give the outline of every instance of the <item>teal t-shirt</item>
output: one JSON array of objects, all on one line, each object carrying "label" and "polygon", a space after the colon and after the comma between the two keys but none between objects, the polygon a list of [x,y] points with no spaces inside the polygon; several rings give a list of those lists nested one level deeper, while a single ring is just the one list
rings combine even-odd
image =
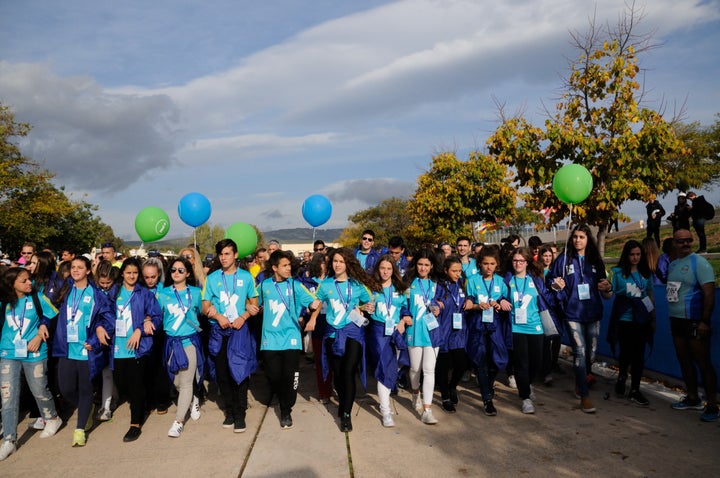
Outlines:
[{"label": "teal t-shirt", "polygon": [[373,292],[372,297],[376,304],[375,311],[371,316],[373,320],[383,323],[391,322],[394,326],[399,322],[401,310],[407,304],[407,298],[404,294],[398,293],[392,285],[384,288],[382,292]]},{"label": "teal t-shirt", "polygon": [[[221,270],[214,271],[207,277],[202,294],[202,300],[210,302],[216,309],[218,313],[226,317],[232,322],[246,311],[246,302],[247,300],[258,296],[255,286],[255,282],[253,276],[247,271],[239,268],[232,274],[226,274]],[[217,323],[215,319],[210,319],[211,323]]]},{"label": "teal t-shirt", "polygon": [[669,317],[685,318],[695,320],[701,320],[703,293],[701,289],[702,284],[714,283],[715,279],[713,268],[705,258],[693,253],[684,258],[674,260],[669,265],[666,291],[668,303]]},{"label": "teal t-shirt", "polygon": [[261,283],[260,288],[259,302],[263,307],[262,335],[261,340],[261,350],[302,350],[301,332],[299,322],[299,316],[303,307],[308,307],[316,298],[302,283],[291,278],[281,282],[276,282],[274,278],[268,278]]},{"label": "teal t-shirt", "polygon": [[462,270],[468,280],[472,276],[479,274],[475,258],[469,258],[468,263],[462,263]]},{"label": "teal t-shirt", "polygon": [[[199,320],[198,317],[201,311],[201,291],[198,287],[192,286],[186,286],[184,290],[176,290],[175,285],[157,290],[157,296],[159,304],[163,313],[163,329],[168,336],[173,337],[186,337],[191,335],[200,330]],[[192,344],[188,338],[183,341],[183,347]]]},{"label": "teal t-shirt", "polygon": [[[628,277],[624,277],[622,268],[615,266],[612,270],[612,288],[614,294],[632,298],[644,298],[648,296],[648,292],[653,285],[652,277],[645,278],[637,271],[631,273]],[[620,317],[621,321],[633,322],[633,317],[632,307]]]},{"label": "teal t-shirt", "polygon": [[[40,323],[40,316],[37,312],[31,296],[26,296],[19,299],[14,308],[7,304],[4,311],[5,321],[0,342],[0,358],[31,362],[47,359],[47,344],[42,341],[37,352],[28,352],[26,347],[28,342],[37,336]],[[58,311],[44,294],[39,294],[38,296],[43,315],[48,319],[52,319],[58,315]],[[17,341],[24,341],[26,357],[16,356],[16,343],[23,343]]]},{"label": "teal t-shirt", "polygon": [[436,291],[436,283],[429,279],[423,279],[415,278],[410,287],[408,293],[408,306],[412,319],[412,325],[406,328],[406,341],[408,346],[432,346],[427,323],[424,317],[426,313],[430,313],[429,307],[434,298]]},{"label": "teal t-shirt", "polygon": [[542,322],[539,311],[538,302],[538,292],[532,279],[528,274],[523,278],[512,276],[509,282],[509,291],[512,307],[511,311],[512,329],[512,333],[517,333],[533,335],[543,334]]},{"label": "teal t-shirt", "polygon": [[333,329],[341,329],[350,323],[349,312],[355,308],[361,303],[365,303],[370,301],[371,297],[369,289],[360,283],[352,279],[341,282],[336,282],[334,278],[326,278],[320,283],[317,293],[317,298],[328,304],[327,310],[326,321]]},{"label": "teal t-shirt", "polygon": [[77,341],[70,333],[66,338],[68,345],[68,358],[75,360],[88,361],[88,355],[84,345],[87,340],[87,328],[89,327],[95,303],[94,290],[90,285],[79,290],[74,285],[73,288],[68,294],[66,298],[67,307],[67,330],[70,331],[74,329],[77,331]]},{"label": "teal t-shirt", "polygon": [[[114,348],[114,358],[118,359],[135,358],[135,351],[127,348],[127,343],[134,330],[131,311],[131,305],[133,298],[133,291],[130,291],[121,285],[119,294],[116,300],[116,330]],[[121,336],[118,332],[119,328],[117,323],[123,321],[126,332],[125,336]]]}]

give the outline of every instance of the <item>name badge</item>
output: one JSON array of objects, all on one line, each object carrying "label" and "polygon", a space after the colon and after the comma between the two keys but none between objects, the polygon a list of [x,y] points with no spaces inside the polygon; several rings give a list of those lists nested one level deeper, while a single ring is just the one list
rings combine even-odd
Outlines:
[{"label": "name badge", "polygon": [[679,302],[679,291],[681,286],[681,282],[677,281],[667,281],[666,296],[668,302]]},{"label": "name badge", "polygon": [[482,310],[482,322],[485,323],[493,323],[494,319],[494,309],[492,308],[488,308],[490,309],[486,309]]},{"label": "name badge", "polygon": [[423,317],[423,319],[427,327],[428,331],[431,331],[439,327],[439,324],[435,315],[430,312],[427,312]]},{"label": "name badge", "polygon": [[578,284],[578,296],[580,300],[589,300],[590,298],[590,289],[589,284],[585,283],[581,283],[583,284]]},{"label": "name badge", "polygon": [[75,323],[69,323],[67,326],[67,339],[68,343],[77,343],[79,342],[79,338],[78,325]]},{"label": "name badge", "polygon": [[116,321],[115,331],[115,335],[119,337],[127,337],[128,330],[127,329],[127,324],[124,319],[119,319],[117,320]]},{"label": "name badge", "polygon": [[27,341],[24,339],[17,339],[14,343],[15,354],[15,358],[27,358]]},{"label": "name badge", "polygon": [[518,324],[527,324],[527,309],[526,309],[519,308],[515,309],[515,323]]},{"label": "name badge", "polygon": [[237,309],[235,305],[231,305],[226,308],[225,314],[226,318],[231,322],[232,322],[239,317],[239,315]]},{"label": "name badge", "polygon": [[384,335],[386,336],[390,336],[393,334],[395,326],[394,321],[390,318],[386,318],[385,321],[385,326]]},{"label": "name badge", "polygon": [[453,329],[457,330],[461,330],[462,328],[462,314],[460,313],[453,313],[453,319],[452,326],[453,324]]},{"label": "name badge", "polygon": [[649,296],[647,296],[642,299],[642,302],[646,308],[648,312],[652,312],[654,309],[655,308],[653,303]]},{"label": "name badge", "polygon": [[352,309],[348,315],[349,320],[359,327],[366,326],[369,322],[362,313],[361,313],[356,309]]}]

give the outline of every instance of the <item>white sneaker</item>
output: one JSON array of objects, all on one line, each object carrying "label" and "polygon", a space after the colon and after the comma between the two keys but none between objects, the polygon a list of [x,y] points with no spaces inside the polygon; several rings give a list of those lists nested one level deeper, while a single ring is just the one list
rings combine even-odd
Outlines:
[{"label": "white sneaker", "polygon": [[0,446],[0,461],[4,460],[16,451],[16,446],[14,442],[6,440],[4,440]]},{"label": "white sneaker", "polygon": [[99,421],[110,421],[112,418],[112,411],[109,409],[103,409],[98,417]]},{"label": "white sneaker", "polygon": [[42,417],[38,417],[37,419],[29,424],[29,428],[37,430],[43,430],[45,427],[46,422]]},{"label": "white sneaker", "polygon": [[527,414],[534,414],[535,412],[535,407],[531,399],[524,399],[522,403],[522,413]]},{"label": "white sneaker", "polygon": [[420,393],[413,393],[413,400],[414,408],[419,412],[423,412],[424,408],[422,397]]},{"label": "white sneaker", "polygon": [[58,416],[52,419],[45,421],[45,425],[44,429],[40,435],[40,438],[47,438],[55,435],[63,423],[62,419]]},{"label": "white sneaker", "polygon": [[436,418],[434,416],[431,410],[432,409],[425,409],[422,415],[421,420],[423,423],[430,425],[437,424],[438,422]]},{"label": "white sneaker", "polygon": [[177,421],[174,421],[168,432],[168,436],[176,438],[180,436],[183,430],[183,424]]},{"label": "white sneaker", "polygon": [[388,428],[396,426],[395,425],[395,423],[391,413],[387,413],[383,415],[382,422],[383,426]]},{"label": "white sneaker", "polygon": [[517,389],[517,384],[514,375],[509,375],[508,378],[508,387],[512,389]]},{"label": "white sneaker", "polygon": [[195,421],[199,420],[201,416],[200,403],[199,399],[197,396],[193,396],[193,397],[190,409],[190,415],[191,419]]}]

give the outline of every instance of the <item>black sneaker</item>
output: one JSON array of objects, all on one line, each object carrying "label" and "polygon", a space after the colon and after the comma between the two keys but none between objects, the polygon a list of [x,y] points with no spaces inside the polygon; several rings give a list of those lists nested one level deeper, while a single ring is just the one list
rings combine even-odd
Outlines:
[{"label": "black sneaker", "polygon": [[458,397],[457,390],[453,389],[451,390],[450,391],[450,401],[455,405],[459,404],[458,403]]},{"label": "black sneaker", "polygon": [[234,427],[233,429],[234,433],[242,433],[246,431],[246,426],[245,419],[243,418],[239,418],[234,420]]},{"label": "black sneaker", "polygon": [[281,417],[280,424],[281,428],[284,429],[289,429],[293,428],[293,423],[292,418],[289,414],[285,416]]},{"label": "black sneaker", "polygon": [[235,421],[232,415],[226,415],[222,425],[223,428],[233,428]]},{"label": "black sneaker", "polygon": [[349,413],[344,413],[340,420],[341,422],[341,432],[351,432],[353,428],[352,427],[351,417]]},{"label": "black sneaker", "polygon": [[443,400],[442,405],[443,410],[450,413],[454,413],[456,412],[456,408],[452,402],[452,401],[448,399],[449,400]]},{"label": "black sneaker", "polygon": [[615,391],[616,395],[620,396],[624,396],[626,388],[626,377],[619,377],[616,383],[615,387]]},{"label": "black sneaker", "polygon": [[495,416],[497,415],[497,411],[493,404],[492,400],[487,400],[485,401],[484,402],[484,407],[483,407],[485,415],[490,416]]},{"label": "black sneaker", "polygon": [[649,402],[639,390],[631,390],[629,397],[631,402],[644,407],[649,405]]},{"label": "black sneaker", "polygon": [[131,442],[137,440],[141,434],[141,428],[137,426],[131,426],[128,431],[123,438],[123,442]]}]

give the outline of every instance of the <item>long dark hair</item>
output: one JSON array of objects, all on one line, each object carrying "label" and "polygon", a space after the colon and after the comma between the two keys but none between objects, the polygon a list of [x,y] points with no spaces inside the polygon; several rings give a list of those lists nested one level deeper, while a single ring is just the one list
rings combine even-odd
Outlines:
[{"label": "long dark hair", "polygon": [[146,286],[142,272],[142,266],[140,260],[134,257],[130,257],[125,260],[120,268],[119,286],[116,288],[116,292],[115,299],[118,297],[122,288],[123,278],[124,271],[130,266],[135,266],[138,270],[138,281],[137,283],[146,288]]},{"label": "long dark hair", "polygon": [[651,271],[647,260],[647,256],[644,248],[642,247],[641,243],[636,240],[629,240],[624,244],[618,264],[618,266],[622,269],[623,277],[629,277],[631,274],[631,267],[629,256],[631,250],[636,248],[640,249],[641,254],[639,263],[637,264],[638,272],[645,278],[650,277]]},{"label": "long dark hair", "polygon": [[432,267],[429,274],[428,278],[434,281],[437,280],[439,266],[438,265],[437,255],[431,248],[424,248],[417,251],[413,256],[412,260],[406,273],[406,280],[410,285],[414,279],[417,278],[417,264],[420,259],[428,259],[430,262]]},{"label": "long dark hair", "polygon": [[597,269],[604,269],[604,264],[590,227],[586,224],[581,224],[576,225],[572,230],[570,236],[570,240],[566,247],[567,250],[572,257],[578,257],[578,254],[576,250],[572,245],[572,236],[577,231],[583,232],[587,237],[587,243],[585,249],[585,254],[586,262],[595,265]]},{"label": "long dark hair", "polygon": [[55,266],[53,254],[46,251],[41,251],[34,254],[38,261],[38,262],[34,272],[31,277],[34,281],[34,286],[36,290],[39,290],[41,285],[45,288],[52,277],[53,272],[55,272]]},{"label": "long dark hair", "polygon": [[[533,253],[531,249],[527,247],[517,247],[513,252],[511,256],[511,260],[516,255],[521,255],[527,264],[526,272],[531,275],[542,278],[544,274],[543,271],[535,261],[533,255]],[[514,275],[514,267],[512,271]]]},{"label": "long dark hair", "polygon": [[396,264],[391,254],[385,254],[379,258],[373,270],[372,277],[382,287],[382,280],[379,271],[379,266],[381,262],[388,262],[392,267],[391,281],[393,286],[398,293],[404,293],[407,289],[407,285],[404,281]]},{"label": "long dark hair", "polygon": [[[60,306],[63,302],[65,298],[74,285],[74,280],[66,280],[63,284],[56,297],[53,303],[56,307]],[[88,281],[88,285],[94,282],[92,271],[92,264],[90,260],[84,256],[77,256],[71,260],[70,263],[71,264],[76,261],[83,262],[86,268],[89,272],[87,277]]]},{"label": "long dark hair", "polygon": [[[454,264],[460,264],[462,267],[462,261],[458,255],[453,254],[444,259],[443,263],[443,267],[441,273],[439,274],[440,278],[449,283],[449,278],[447,275],[447,270]],[[463,275],[461,274],[459,281],[460,285],[464,288],[465,280]]]},{"label": "long dark hair", "polygon": [[194,274],[194,270],[189,260],[181,256],[179,256],[169,262],[168,273],[166,276],[164,284],[167,288],[174,284],[170,270],[174,265],[178,262],[182,263],[184,268],[189,274],[186,280],[186,284],[189,285],[196,286],[196,280]]},{"label": "long dark hair", "polygon": [[327,277],[334,277],[335,275],[334,269],[332,266],[332,261],[335,255],[340,255],[344,260],[348,277],[353,279],[363,284],[373,291],[380,292],[382,289],[370,275],[368,275],[355,256],[353,250],[343,247],[341,248],[335,249],[329,257],[329,264],[327,268]]},{"label": "long dark hair", "polygon": [[[4,303],[9,303],[14,308],[17,304],[19,299],[14,289],[14,283],[19,275],[23,273],[30,275],[26,269],[19,267],[10,267],[0,278],[0,300]],[[5,310],[1,310],[0,313],[5,314]]]}]

